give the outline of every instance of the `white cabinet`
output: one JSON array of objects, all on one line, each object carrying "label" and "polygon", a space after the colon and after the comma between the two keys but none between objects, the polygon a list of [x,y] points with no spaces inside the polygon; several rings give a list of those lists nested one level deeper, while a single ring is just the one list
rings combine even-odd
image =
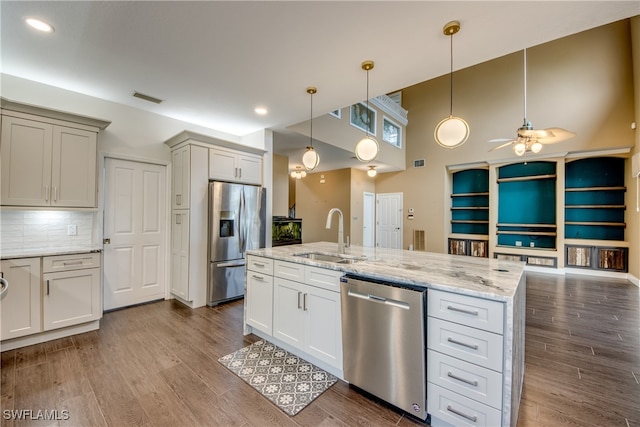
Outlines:
[{"label": "white cabinet", "polygon": [[43,289],[42,298],[43,330],[45,331],[74,325],[99,319],[102,315],[100,254],[95,253],[86,255],[72,255],[43,257]]},{"label": "white cabinet", "polygon": [[5,340],[37,333],[42,330],[40,305],[41,299],[41,276],[40,257],[33,258],[5,260],[1,262],[0,271],[9,284],[9,288],[0,302],[0,340]]},{"label": "white cabinet", "polygon": [[86,207],[96,207],[96,193],[97,131],[48,123],[42,121],[2,115],[2,142],[1,146],[2,166],[2,178],[1,191],[2,205],[15,206]]},{"label": "white cabinet", "polygon": [[172,209],[188,209],[190,204],[190,164],[191,146],[185,146],[172,152],[172,179],[171,183],[172,193]]},{"label": "white cabinet", "polygon": [[246,278],[246,323],[251,326],[270,335],[273,333],[273,297],[274,293],[273,286],[273,260],[265,258],[248,255],[246,265],[247,269]]},{"label": "white cabinet", "polygon": [[190,230],[189,223],[189,210],[174,210],[172,213],[171,236],[171,292],[175,295],[187,301],[190,301],[189,290],[189,234]]},{"label": "white cabinet", "polygon": [[[273,336],[338,369],[342,370],[342,345],[341,306],[339,288],[339,279],[344,273],[337,271],[274,260]],[[319,286],[310,286],[306,280],[310,273],[315,277],[324,277]]]},{"label": "white cabinet", "polygon": [[428,295],[428,315],[427,352],[428,366],[428,411],[432,416],[432,425],[501,425],[503,405],[504,337],[504,304],[500,302],[464,295],[430,289]]},{"label": "white cabinet", "polygon": [[215,147],[209,149],[209,178],[213,180],[220,180],[254,184],[262,184],[262,157],[257,155],[229,149]]},{"label": "white cabinet", "polygon": [[172,194],[171,238],[170,285],[171,293],[193,308],[206,305],[207,277],[208,260],[207,251],[208,207],[208,148],[190,144],[182,144],[172,148],[172,180],[171,184]]}]

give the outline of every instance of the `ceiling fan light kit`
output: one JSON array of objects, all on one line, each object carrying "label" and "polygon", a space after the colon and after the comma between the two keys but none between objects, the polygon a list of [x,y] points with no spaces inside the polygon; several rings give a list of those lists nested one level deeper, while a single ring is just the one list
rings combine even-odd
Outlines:
[{"label": "ceiling fan light kit", "polygon": [[459,117],[453,116],[452,108],[453,102],[453,35],[459,32],[461,24],[457,21],[450,21],[443,28],[443,35],[451,37],[450,76],[450,115],[438,123],[434,132],[434,137],[437,143],[442,147],[451,149],[456,148],[465,143],[469,136],[470,131],[468,123],[463,119]]},{"label": "ceiling fan light kit", "polygon": [[532,124],[527,118],[527,64],[526,47],[523,51],[524,87],[524,118],[522,126],[518,128],[516,139],[498,139],[490,140],[490,142],[505,142],[493,148],[489,151],[493,151],[511,145],[514,154],[518,156],[522,156],[527,152],[539,153],[542,149],[544,144],[552,144],[566,140],[575,136],[575,133],[561,128],[552,128],[535,130]]},{"label": "ceiling fan light kit", "polygon": [[307,151],[303,154],[302,162],[307,171],[311,171],[317,167],[319,163],[320,159],[319,155],[313,147],[313,95],[317,92],[317,88],[313,87],[309,87],[305,90],[310,96],[310,141],[309,146],[305,147]]},{"label": "ceiling fan light kit", "polygon": [[[367,125],[367,130],[365,130],[365,136],[357,143],[354,151],[357,159],[362,162],[369,162],[375,160],[379,152],[379,146],[377,141],[369,134]],[[374,61],[368,60],[361,63],[361,68],[366,71],[367,78],[366,83],[367,88],[366,95],[366,101],[367,111],[369,111],[369,71],[374,68]]]}]

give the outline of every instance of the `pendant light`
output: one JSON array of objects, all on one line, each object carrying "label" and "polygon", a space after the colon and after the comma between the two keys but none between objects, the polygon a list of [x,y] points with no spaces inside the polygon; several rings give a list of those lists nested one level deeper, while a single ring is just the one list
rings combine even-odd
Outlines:
[{"label": "pendant light", "polygon": [[303,170],[301,166],[296,166],[296,169],[291,172],[290,174],[291,178],[300,179],[306,177],[306,171]]},{"label": "pendant light", "polygon": [[[369,124],[367,119],[365,136],[356,144],[355,153],[357,159],[363,162],[368,162],[372,161],[377,157],[379,150],[378,142],[371,136],[369,134],[368,130]],[[370,119],[369,110],[369,71],[374,68],[374,62],[370,60],[361,63],[361,68],[366,71],[367,78],[366,79],[366,85],[367,87],[366,94],[367,118]]]},{"label": "pendant light", "polygon": [[434,131],[434,136],[437,143],[444,148],[456,148],[463,144],[468,139],[469,133],[469,127],[466,121],[459,117],[453,116],[452,110],[453,100],[453,35],[460,31],[460,23],[457,21],[451,21],[444,26],[443,30],[443,34],[451,38],[450,57],[450,113],[448,117],[439,122]]},{"label": "pendant light", "polygon": [[317,88],[313,87],[309,87],[305,90],[310,96],[310,141],[309,146],[306,147],[307,150],[304,154],[302,158],[302,162],[307,171],[311,171],[317,167],[319,163],[320,159],[318,152],[314,150],[313,145],[313,95],[317,92]]},{"label": "pendant light", "polygon": [[376,172],[375,166],[369,166],[369,170],[367,171],[367,175],[370,177],[375,177],[377,174],[377,170]]}]

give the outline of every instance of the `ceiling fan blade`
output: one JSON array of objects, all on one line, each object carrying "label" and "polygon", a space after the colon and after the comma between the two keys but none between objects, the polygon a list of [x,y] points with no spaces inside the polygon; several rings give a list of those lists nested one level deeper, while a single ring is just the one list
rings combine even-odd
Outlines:
[{"label": "ceiling fan blade", "polygon": [[489,150],[489,152],[500,149],[506,147],[510,145],[514,142],[516,142],[513,140],[509,140],[509,141],[495,147]]},{"label": "ceiling fan blade", "polygon": [[507,141],[511,142],[514,140],[511,138],[498,138],[496,139],[492,139],[487,141],[490,143],[498,143],[507,142]]},{"label": "ceiling fan blade", "polygon": [[545,130],[549,136],[543,137],[538,137],[537,141],[543,144],[551,144],[563,141],[571,138],[577,135],[576,133],[560,128],[549,128]]}]

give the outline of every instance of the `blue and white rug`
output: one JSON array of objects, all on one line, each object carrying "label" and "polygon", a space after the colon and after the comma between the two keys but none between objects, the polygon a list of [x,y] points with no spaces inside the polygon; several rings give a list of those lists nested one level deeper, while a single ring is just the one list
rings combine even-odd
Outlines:
[{"label": "blue and white rug", "polygon": [[316,398],[330,387],[337,382],[337,378],[333,375],[298,357],[266,341],[259,341],[217,360],[246,382],[290,416],[294,416]]}]

